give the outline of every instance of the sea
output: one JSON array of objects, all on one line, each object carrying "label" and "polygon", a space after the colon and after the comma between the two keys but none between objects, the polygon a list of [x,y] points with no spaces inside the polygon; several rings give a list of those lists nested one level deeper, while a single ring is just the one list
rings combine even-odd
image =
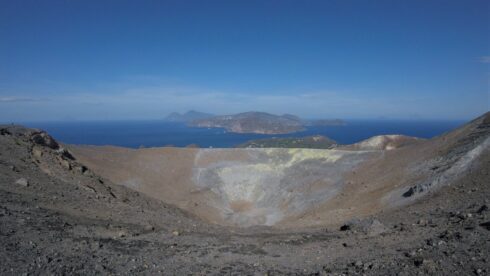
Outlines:
[{"label": "sea", "polygon": [[290,134],[276,135],[250,134],[243,134],[231,133],[219,128],[203,128],[189,127],[184,124],[159,120],[147,120],[143,121],[106,121],[34,122],[23,122],[22,124],[28,127],[43,129],[59,141],[69,144],[100,145],[110,145],[134,148],[171,146],[184,147],[193,144],[203,148],[230,148],[254,139],[278,137],[299,137],[315,135],[321,135],[326,136],[336,141],[340,144],[349,144],[358,142],[376,135],[393,134],[400,134],[424,138],[431,138],[452,130],[465,123],[464,121],[424,121],[402,120],[347,120],[346,125],[338,126],[312,126],[303,131]]}]

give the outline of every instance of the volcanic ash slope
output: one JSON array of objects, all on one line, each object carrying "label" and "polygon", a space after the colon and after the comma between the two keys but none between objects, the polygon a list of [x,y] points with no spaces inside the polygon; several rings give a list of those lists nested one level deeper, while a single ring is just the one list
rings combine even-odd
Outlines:
[{"label": "volcanic ash slope", "polygon": [[384,210],[411,203],[431,191],[450,184],[465,173],[467,167],[489,147],[489,125],[487,121],[488,114],[448,134],[429,140],[412,141],[402,148],[358,149],[354,147],[343,150],[287,149],[189,149],[175,148],[131,149],[114,147],[72,146],[71,149],[79,160],[97,173],[113,181],[189,211],[210,222],[226,225],[242,226],[265,225],[280,227],[304,227],[318,225],[338,224],[354,218],[362,218]]},{"label": "volcanic ash slope", "polygon": [[[369,152],[349,152],[333,150],[295,149],[249,149],[245,150],[227,149],[214,150],[208,149],[197,152],[193,168],[193,182],[200,189],[209,190],[218,195],[220,200],[213,203],[213,207],[218,209],[225,222],[242,226],[257,225],[273,225],[280,221],[287,216],[300,214],[312,207],[328,200],[337,194],[341,190],[343,182],[342,175],[364,160],[377,154]],[[237,150],[244,157],[242,160],[216,159],[215,155],[234,155]]]}]

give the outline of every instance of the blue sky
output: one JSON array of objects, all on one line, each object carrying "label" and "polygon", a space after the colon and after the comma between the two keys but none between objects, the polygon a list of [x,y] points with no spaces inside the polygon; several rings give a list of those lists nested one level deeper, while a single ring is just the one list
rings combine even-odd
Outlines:
[{"label": "blue sky", "polygon": [[158,119],[173,111],[184,111],[192,109],[221,114],[255,110],[276,113],[290,113],[312,118],[469,119],[489,110],[490,50],[490,1],[285,1],[87,1],[0,1],[0,121],[147,119]]}]

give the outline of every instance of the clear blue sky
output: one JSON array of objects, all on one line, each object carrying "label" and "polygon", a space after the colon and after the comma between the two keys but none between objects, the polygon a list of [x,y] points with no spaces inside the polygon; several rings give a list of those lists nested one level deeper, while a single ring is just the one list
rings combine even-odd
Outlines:
[{"label": "clear blue sky", "polygon": [[0,0],[0,121],[53,120],[158,119],[170,112],[192,109],[221,114],[255,110],[277,113],[291,113],[306,117],[448,119],[468,119],[489,110],[490,50],[490,1],[348,1],[250,1],[120,1],[49,1]]}]

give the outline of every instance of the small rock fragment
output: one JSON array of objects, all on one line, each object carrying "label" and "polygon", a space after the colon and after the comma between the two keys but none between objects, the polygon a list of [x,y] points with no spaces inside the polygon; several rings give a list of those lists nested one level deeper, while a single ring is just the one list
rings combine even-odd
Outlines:
[{"label": "small rock fragment", "polygon": [[62,159],[61,158],[60,163],[65,169],[70,170],[71,170],[71,165],[69,161]]},{"label": "small rock fragment", "polygon": [[34,147],[32,150],[32,155],[37,158],[41,158],[43,154],[42,150],[39,148],[38,147]]},{"label": "small rock fragment", "polygon": [[367,235],[373,237],[371,236],[376,236],[384,233],[388,230],[379,220],[375,219],[374,219],[364,228],[366,228],[365,230]]},{"label": "small rock fragment", "polygon": [[347,231],[351,229],[350,225],[345,224],[340,227],[340,231]]},{"label": "small rock fragment", "polygon": [[147,231],[153,231],[155,229],[153,225],[149,224],[148,224],[144,226],[144,230]]},{"label": "small rock fragment", "polygon": [[75,169],[77,173],[83,174],[87,171],[87,167],[86,167],[82,165],[78,166],[76,166]]},{"label": "small rock fragment", "polygon": [[73,156],[67,149],[63,148],[59,148],[56,152],[63,157],[64,157],[71,160],[75,160],[75,158]]},{"label": "small rock fragment", "polygon": [[488,209],[489,209],[487,205],[485,205],[485,204],[481,206],[477,211],[478,214],[480,214],[486,211],[488,211]]},{"label": "small rock fragment", "polygon": [[413,194],[414,196],[415,190],[413,187],[410,188],[405,193],[404,192],[402,196],[405,197],[411,197]]},{"label": "small rock fragment", "polygon": [[486,222],[482,223],[479,225],[490,231],[490,221],[488,221]]},{"label": "small rock fragment", "polygon": [[30,186],[29,185],[29,183],[27,179],[25,178],[22,178],[18,179],[15,183],[15,184],[20,185],[26,187]]},{"label": "small rock fragment", "polygon": [[425,260],[421,257],[415,257],[413,260],[415,266],[419,267],[420,266],[423,264],[424,264]]}]

